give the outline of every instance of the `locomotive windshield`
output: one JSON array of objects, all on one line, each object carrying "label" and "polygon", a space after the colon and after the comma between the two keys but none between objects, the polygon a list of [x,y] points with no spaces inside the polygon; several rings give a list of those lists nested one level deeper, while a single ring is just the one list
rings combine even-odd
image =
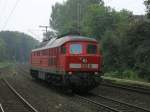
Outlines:
[{"label": "locomotive windshield", "polygon": [[97,46],[95,45],[89,44],[87,47],[87,54],[96,54],[97,52]]},{"label": "locomotive windshield", "polygon": [[82,47],[82,45],[80,44],[73,44],[71,45],[70,46],[70,53],[73,54],[81,54],[83,50]]}]

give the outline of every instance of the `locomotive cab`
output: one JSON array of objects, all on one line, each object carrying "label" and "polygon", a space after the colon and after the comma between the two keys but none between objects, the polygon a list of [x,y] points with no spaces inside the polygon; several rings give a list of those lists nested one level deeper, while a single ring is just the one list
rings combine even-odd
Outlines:
[{"label": "locomotive cab", "polygon": [[[77,73],[75,74],[79,73],[83,73],[96,74],[100,73],[101,69],[100,70],[101,62],[101,58],[99,54],[98,47],[99,47],[97,43],[96,42],[92,42],[79,41],[75,42],[69,42],[62,46],[61,49],[62,55],[60,57],[63,62],[61,63],[64,64],[65,70],[70,74]],[[65,61],[65,62],[63,61],[64,59]]]},{"label": "locomotive cab", "polygon": [[101,78],[99,78],[100,76],[101,71],[102,59],[101,55],[98,49],[99,49],[98,42],[96,41],[89,41],[83,40],[85,41],[79,40],[81,41],[70,41],[61,46],[61,52],[60,61],[62,65],[64,68],[67,77],[68,77],[70,84],[75,90],[79,90],[79,86],[80,88],[80,92],[82,89],[84,92],[86,87],[86,90],[93,88],[99,85]]}]

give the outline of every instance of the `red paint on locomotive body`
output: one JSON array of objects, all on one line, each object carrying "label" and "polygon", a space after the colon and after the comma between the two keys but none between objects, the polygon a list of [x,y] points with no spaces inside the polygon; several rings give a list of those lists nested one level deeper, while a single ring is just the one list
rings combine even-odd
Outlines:
[{"label": "red paint on locomotive body", "polygon": [[100,82],[100,81],[96,79],[100,79],[100,74],[102,70],[102,56],[100,52],[99,51],[99,43],[94,39],[89,38],[80,36],[66,36],[61,38],[51,39],[45,46],[32,50],[30,62],[31,66],[30,70],[32,77],[39,78],[46,81],[51,82],[58,83],[71,86],[71,88],[74,88],[79,89],[83,91],[84,89],[89,90],[93,88],[98,86]]},{"label": "red paint on locomotive body", "polygon": [[77,44],[82,45],[82,53],[78,54],[70,54],[72,53],[68,51],[69,55],[68,53],[68,56],[66,56],[67,61],[65,62],[67,63],[66,66],[66,71],[75,72],[79,72],[77,71],[84,72],[99,72],[101,67],[100,68],[101,64],[101,57],[98,52],[98,51],[97,49],[96,53],[92,54],[88,54],[86,50],[87,49],[87,45],[89,44],[97,46],[97,45],[96,41],[95,43],[92,43],[84,41],[82,42],[72,42],[67,45],[70,46],[73,44]]},{"label": "red paint on locomotive body", "polygon": [[[33,50],[31,56],[31,66],[33,67],[48,69],[52,70],[52,72],[93,72],[99,72],[101,71],[102,57],[98,50],[99,48],[98,43],[95,39],[85,38],[87,37],[72,36],[69,36],[54,40],[53,42],[49,42],[48,45],[38,49]],[[96,50],[93,53],[88,53],[87,50],[88,45],[90,45],[96,49],[91,49],[91,51],[89,52],[92,52],[92,50]],[[73,52],[70,51],[72,50],[76,50],[77,53]],[[73,48],[71,50],[71,46],[75,48]],[[72,46],[73,45],[75,46]]]}]

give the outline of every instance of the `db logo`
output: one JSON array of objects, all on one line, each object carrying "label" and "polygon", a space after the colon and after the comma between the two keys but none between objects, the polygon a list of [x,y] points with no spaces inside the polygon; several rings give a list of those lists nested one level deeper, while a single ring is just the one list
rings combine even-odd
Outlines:
[{"label": "db logo", "polygon": [[86,58],[82,58],[82,61],[84,64],[87,63],[87,59]]}]

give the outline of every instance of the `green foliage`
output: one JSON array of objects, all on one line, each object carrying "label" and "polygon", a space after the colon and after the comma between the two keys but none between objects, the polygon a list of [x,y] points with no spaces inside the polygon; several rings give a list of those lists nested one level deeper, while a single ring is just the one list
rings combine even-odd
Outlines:
[{"label": "green foliage", "polygon": [[109,72],[104,75],[106,76],[116,78],[124,79],[135,80],[140,80],[138,76],[137,72],[136,72],[132,70],[126,70],[122,72],[116,71]]},{"label": "green foliage", "polygon": [[81,26],[82,22],[84,16],[85,17],[86,12],[88,11],[88,7],[92,5],[93,4],[104,4],[100,1],[102,0],[69,0],[67,1],[63,4],[56,3],[55,6],[52,7],[52,12],[50,20],[50,25],[54,30],[58,31],[59,34],[63,34],[67,32],[73,31],[77,31],[81,29],[82,29],[82,24]]},{"label": "green foliage", "polygon": [[146,22],[143,21],[143,22],[134,23],[130,24],[123,30],[119,32],[115,31],[111,32],[106,32],[103,39],[102,38],[103,48],[104,61],[105,69],[103,70],[108,71],[115,71],[117,70],[119,72],[120,76],[124,76],[124,70],[129,69],[135,70],[140,78],[142,78],[150,80],[150,39],[149,37],[150,33],[149,31],[150,27],[150,23]]},{"label": "green foliage", "polygon": [[145,0],[144,2],[147,9],[147,13],[149,19],[150,17],[150,0]]},{"label": "green foliage", "polygon": [[4,62],[0,62],[0,69],[3,68],[7,67],[12,65],[12,63],[6,61]]},{"label": "green foliage", "polygon": [[0,57],[0,61],[6,61],[4,60],[13,61],[25,62],[29,60],[29,56],[31,49],[33,49],[38,43],[38,41],[37,41],[31,37],[25,34],[17,32],[3,31],[4,32],[0,32],[0,55],[1,53]]},{"label": "green foliage", "polygon": [[5,59],[5,48],[6,46],[4,41],[0,38],[0,60],[1,62],[4,57]]},{"label": "green foliage", "polygon": [[124,10],[120,12],[113,12],[114,16],[115,15],[114,19],[116,22],[112,25],[114,25],[113,29],[107,29],[102,37],[101,41],[102,43],[102,49],[104,57],[104,61],[105,69],[108,70],[115,70],[117,68],[118,70],[122,70],[129,67],[133,65],[129,65],[128,61],[130,61],[130,57],[128,55],[128,45],[126,45],[126,37],[127,39],[126,33],[128,29],[131,25],[131,21],[133,21],[130,16],[131,16],[131,13]]},{"label": "green foliage", "polygon": [[48,33],[43,33],[43,38],[44,36],[43,41],[51,40],[49,39],[53,38],[57,36],[56,35],[55,32],[51,31],[46,32]]},{"label": "green foliage", "polygon": [[106,7],[105,8],[103,4],[101,5],[95,4],[90,6],[89,6],[86,14],[84,18],[83,19],[82,27],[82,31],[86,33],[89,36],[91,36],[100,40],[102,37],[105,31],[109,29],[112,29],[113,27],[114,20],[112,19],[114,19],[112,15],[111,9]]},{"label": "green foliage", "polygon": [[133,59],[131,60],[134,60],[135,68],[139,71],[140,77],[146,77],[150,79],[150,74],[149,76],[150,72],[150,40],[149,35],[150,37],[150,30],[149,32],[150,27],[150,23],[148,22],[139,22],[141,23],[137,23],[129,29],[130,31],[129,33],[128,31],[127,37],[128,35],[128,39],[127,43],[129,47],[132,52],[131,56]]}]

